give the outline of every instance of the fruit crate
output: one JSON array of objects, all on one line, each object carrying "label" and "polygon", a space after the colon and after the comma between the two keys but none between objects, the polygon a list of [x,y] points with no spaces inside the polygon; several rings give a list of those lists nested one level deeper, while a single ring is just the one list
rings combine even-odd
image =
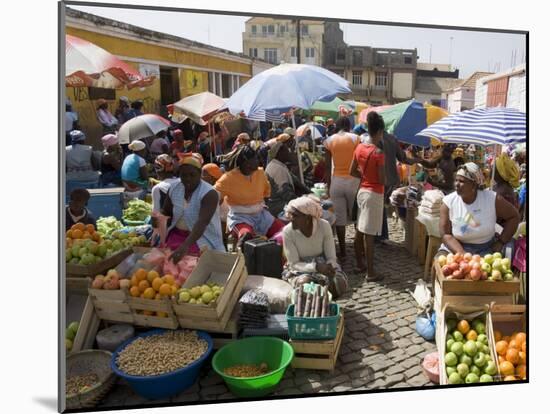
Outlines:
[{"label": "fruit crate", "polygon": [[[447,319],[452,317],[458,320],[464,319],[470,322],[476,319],[480,319],[485,325],[485,329],[488,342],[489,353],[492,359],[498,367],[498,360],[494,348],[494,342],[490,331],[492,323],[491,315],[489,311],[489,305],[480,306],[454,305],[446,304],[439,316],[436,335],[437,337],[437,347],[439,355],[439,359],[440,385],[449,385],[446,369],[445,360],[447,336],[448,332],[446,323]],[[496,374],[492,377],[497,380]]]},{"label": "fruit crate", "polygon": [[99,318],[106,321],[112,322],[129,323],[133,324],[134,322],[132,311],[128,302],[130,297],[126,289],[109,290],[88,288],[90,298],[96,313]]},{"label": "fruit crate", "polygon": [[201,255],[196,267],[192,272],[182,287],[190,288],[212,282],[222,285],[224,289],[214,305],[209,305],[182,303],[178,303],[175,297],[172,301],[172,307],[182,328],[193,329],[201,329],[206,331],[221,332],[225,330],[248,276],[245,264],[244,256],[240,253],[236,254],[223,253],[210,250]]},{"label": "fruit crate", "polygon": [[239,333],[239,314],[236,306],[226,326],[223,330],[210,330],[206,332],[212,337],[214,349],[219,349],[225,345],[238,339]]},{"label": "fruit crate", "polygon": [[344,315],[342,312],[339,317],[336,336],[334,339],[321,341],[309,340],[296,340],[290,339],[289,342],[294,351],[294,357],[290,365],[296,369],[328,370],[333,373],[336,364],[344,333]]},{"label": "fruit crate", "polygon": [[[489,336],[493,339],[494,351],[498,358],[494,336],[496,330],[500,331],[503,337],[510,336],[515,332],[527,332],[526,313],[526,305],[510,305],[492,304],[490,310],[492,323],[489,328]],[[504,379],[505,375],[501,371],[500,363],[498,365],[499,377]],[[523,379],[516,376],[518,380]]]},{"label": "fruit crate", "polygon": [[[174,312],[170,298],[154,299],[149,299],[133,297],[129,296],[128,299],[128,304],[132,312],[134,324],[139,326],[172,329],[177,329],[179,326],[178,321]],[[162,312],[166,316],[158,316]],[[153,314],[144,314],[144,311],[148,312]]]},{"label": "fruit crate", "polygon": [[300,340],[325,340],[334,339],[337,334],[337,328],[340,312],[339,304],[330,304],[330,313],[332,316],[313,318],[309,317],[294,317],[294,304],[288,306],[286,315],[288,324],[288,332],[291,339]]},{"label": "fruit crate", "polygon": [[88,276],[93,277],[99,274],[101,274],[113,268],[114,268],[132,253],[132,249],[124,249],[119,251],[111,256],[101,261],[94,264],[85,266],[67,263],[66,266],[66,274],[69,276]]}]

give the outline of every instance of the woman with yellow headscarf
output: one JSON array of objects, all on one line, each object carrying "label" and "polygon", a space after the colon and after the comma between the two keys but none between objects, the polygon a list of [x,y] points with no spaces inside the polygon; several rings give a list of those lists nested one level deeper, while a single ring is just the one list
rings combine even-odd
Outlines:
[{"label": "woman with yellow headscarf", "polygon": [[516,162],[509,157],[506,153],[502,153],[496,160],[496,167],[494,180],[495,182],[493,189],[497,194],[501,196],[509,202],[515,207],[518,208],[518,198],[515,189],[519,187],[519,182],[520,172],[519,167]]},{"label": "woman with yellow headscarf", "polygon": [[208,249],[225,251],[219,213],[219,195],[212,185],[201,179],[203,159],[199,153],[178,153],[179,163],[179,180],[171,185],[166,199],[162,208],[162,214],[169,217],[171,221],[167,231],[166,245],[174,251],[171,257],[174,263],[178,263],[185,254],[199,255],[201,251]]}]

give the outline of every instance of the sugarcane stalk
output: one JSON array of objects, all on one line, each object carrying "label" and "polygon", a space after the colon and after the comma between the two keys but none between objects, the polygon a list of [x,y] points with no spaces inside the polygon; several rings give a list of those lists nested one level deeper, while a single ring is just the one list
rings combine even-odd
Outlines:
[{"label": "sugarcane stalk", "polygon": [[321,315],[321,305],[322,299],[321,290],[322,290],[321,286],[318,286],[316,291],[317,299],[316,304],[314,317],[318,319]]},{"label": "sugarcane stalk", "polygon": [[295,298],[294,315],[295,317],[299,317],[301,316],[302,296],[302,285],[299,286],[299,287],[295,289]]},{"label": "sugarcane stalk", "polygon": [[312,304],[313,295],[311,293],[307,293],[306,298],[305,307],[303,317],[308,317],[309,315]]}]

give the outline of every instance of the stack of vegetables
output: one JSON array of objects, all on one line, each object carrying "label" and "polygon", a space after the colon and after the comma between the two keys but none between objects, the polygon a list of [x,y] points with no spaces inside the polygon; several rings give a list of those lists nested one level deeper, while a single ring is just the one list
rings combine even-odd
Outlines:
[{"label": "stack of vegetables", "polygon": [[123,215],[122,217],[125,222],[145,222],[150,216],[152,212],[152,205],[142,200],[137,199],[133,199],[128,202],[128,208],[123,211]]},{"label": "stack of vegetables", "polygon": [[97,232],[103,237],[111,237],[112,233],[123,228],[123,224],[119,221],[113,215],[108,217],[101,217],[96,221],[97,227]]}]

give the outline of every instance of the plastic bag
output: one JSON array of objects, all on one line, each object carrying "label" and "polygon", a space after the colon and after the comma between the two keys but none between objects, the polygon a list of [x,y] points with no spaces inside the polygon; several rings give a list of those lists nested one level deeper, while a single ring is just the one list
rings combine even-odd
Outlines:
[{"label": "plastic bag", "polygon": [[242,293],[244,293],[250,290],[258,289],[266,294],[269,302],[271,313],[285,313],[287,308],[291,301],[292,289],[291,285],[285,281],[269,277],[253,275],[249,275],[243,288]]},{"label": "plastic bag", "polygon": [[415,326],[417,333],[425,339],[430,341],[435,338],[436,327],[436,323],[435,312],[434,312],[429,316],[425,314],[417,316]]},{"label": "plastic bag", "polygon": [[434,353],[427,354],[424,359],[422,363],[422,367],[425,374],[432,382],[438,384],[439,382],[439,357],[438,352],[432,352]]}]

